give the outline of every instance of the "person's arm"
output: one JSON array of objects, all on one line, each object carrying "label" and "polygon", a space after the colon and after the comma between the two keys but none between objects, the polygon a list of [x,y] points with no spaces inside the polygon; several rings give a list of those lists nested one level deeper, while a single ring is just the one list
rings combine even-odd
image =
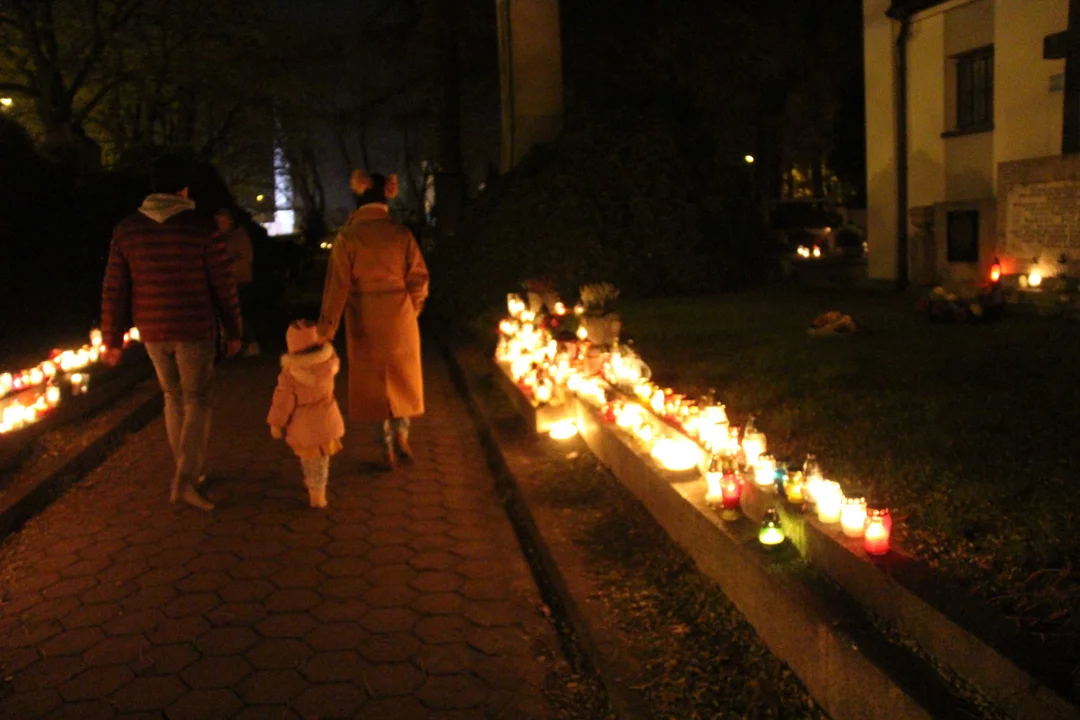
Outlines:
[{"label": "person's arm", "polygon": [[318,327],[318,333],[323,337],[332,340],[336,334],[344,308],[351,290],[352,280],[352,261],[347,249],[347,244],[339,234],[332,247],[328,263]]},{"label": "person's arm", "polygon": [[220,236],[215,236],[207,244],[204,258],[211,291],[222,320],[227,341],[239,341],[241,337],[241,317],[236,283],[226,245]]},{"label": "person's arm", "polygon": [[297,402],[295,393],[292,386],[291,377],[286,370],[282,370],[279,376],[267,418],[268,423],[271,429],[271,434],[276,438],[280,438],[292,415],[295,410]]},{"label": "person's arm", "polygon": [[417,242],[410,232],[406,260],[406,273],[405,284],[417,314],[421,313],[429,291],[430,278],[428,269]]},{"label": "person's arm", "polygon": [[111,244],[103,284],[101,314],[101,329],[104,344],[108,349],[118,351],[122,349],[124,333],[131,325],[131,280],[130,269],[120,241],[114,234]]}]

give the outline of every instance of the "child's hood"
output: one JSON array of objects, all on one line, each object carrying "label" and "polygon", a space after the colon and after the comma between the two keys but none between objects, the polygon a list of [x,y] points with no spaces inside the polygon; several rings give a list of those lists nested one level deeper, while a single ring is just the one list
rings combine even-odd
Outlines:
[{"label": "child's hood", "polygon": [[328,341],[318,351],[290,354],[286,354],[281,357],[281,366],[287,371],[301,384],[313,386],[329,377],[333,377],[338,371],[340,362],[332,345]]}]

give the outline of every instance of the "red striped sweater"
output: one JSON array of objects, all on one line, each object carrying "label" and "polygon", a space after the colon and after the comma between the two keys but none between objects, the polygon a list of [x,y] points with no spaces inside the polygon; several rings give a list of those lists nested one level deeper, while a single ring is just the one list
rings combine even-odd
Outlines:
[{"label": "red striped sweater", "polygon": [[138,212],[123,220],[114,230],[103,287],[101,329],[106,347],[121,347],[123,333],[132,325],[138,327],[143,342],[212,340],[217,335],[217,317],[221,318],[228,339],[240,339],[241,321],[236,284],[232,275],[229,258],[214,221],[185,209],[160,222]]}]

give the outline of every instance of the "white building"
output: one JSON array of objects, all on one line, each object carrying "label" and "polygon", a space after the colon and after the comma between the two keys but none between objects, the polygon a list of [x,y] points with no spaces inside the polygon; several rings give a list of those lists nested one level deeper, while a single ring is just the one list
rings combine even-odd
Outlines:
[{"label": "white building", "polygon": [[[1045,277],[1065,273],[1080,257],[1080,155],[1072,154],[1080,149],[1080,51],[1069,49],[1070,0],[863,0],[866,98],[869,270],[871,280],[890,282],[906,276],[913,283],[984,282],[998,257],[1005,273],[1026,274],[1038,266]],[[1070,53],[1070,87],[1065,89],[1066,55]]]}]

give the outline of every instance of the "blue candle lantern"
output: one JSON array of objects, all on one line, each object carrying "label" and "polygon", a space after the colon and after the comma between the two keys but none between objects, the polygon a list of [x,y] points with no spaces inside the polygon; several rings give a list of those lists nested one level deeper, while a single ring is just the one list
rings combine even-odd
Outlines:
[{"label": "blue candle lantern", "polygon": [[788,471],[786,462],[778,462],[775,469],[775,481],[777,489],[780,495],[783,496],[785,492],[785,488],[788,478]]}]

